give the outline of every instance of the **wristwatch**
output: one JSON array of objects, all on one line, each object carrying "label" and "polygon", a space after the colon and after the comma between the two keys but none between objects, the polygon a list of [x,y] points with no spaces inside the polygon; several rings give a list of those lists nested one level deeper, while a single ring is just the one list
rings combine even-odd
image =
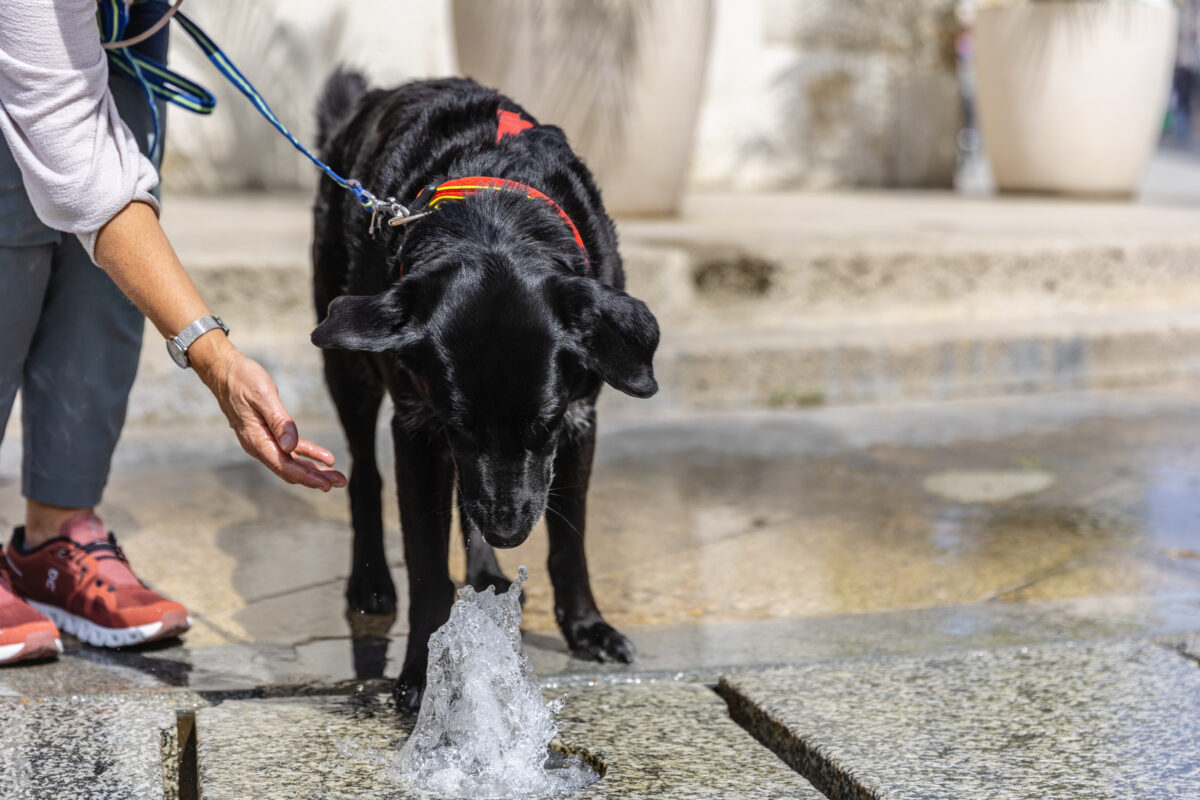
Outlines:
[{"label": "wristwatch", "polygon": [[230,330],[219,317],[210,315],[200,318],[189,325],[176,337],[166,340],[166,348],[171,358],[179,367],[186,369],[191,365],[187,352],[191,345],[202,335],[212,330],[220,328],[227,336]]}]

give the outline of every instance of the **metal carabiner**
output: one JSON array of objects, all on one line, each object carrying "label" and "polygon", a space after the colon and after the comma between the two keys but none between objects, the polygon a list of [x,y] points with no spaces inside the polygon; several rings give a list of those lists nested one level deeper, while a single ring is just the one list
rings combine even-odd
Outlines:
[{"label": "metal carabiner", "polygon": [[388,220],[387,224],[391,227],[403,226],[427,216],[432,212],[428,211],[417,213],[408,213],[406,208],[406,213],[397,215]]}]

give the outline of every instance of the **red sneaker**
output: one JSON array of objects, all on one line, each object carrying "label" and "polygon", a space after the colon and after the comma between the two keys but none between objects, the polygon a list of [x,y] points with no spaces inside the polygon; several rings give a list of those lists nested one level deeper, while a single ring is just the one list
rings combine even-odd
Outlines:
[{"label": "red sneaker", "polygon": [[59,633],[53,622],[33,608],[18,596],[13,588],[4,556],[0,553],[0,664],[32,659],[45,658],[57,655],[62,649]]},{"label": "red sneaker", "polygon": [[23,527],[16,528],[7,549],[13,583],[32,606],[55,622],[60,629],[93,646],[120,647],[181,634],[191,626],[188,612],[182,605],[168,600],[149,589],[134,575],[114,536],[105,530],[99,518],[91,514],[79,514],[63,523],[59,536],[35,548],[26,550]]}]

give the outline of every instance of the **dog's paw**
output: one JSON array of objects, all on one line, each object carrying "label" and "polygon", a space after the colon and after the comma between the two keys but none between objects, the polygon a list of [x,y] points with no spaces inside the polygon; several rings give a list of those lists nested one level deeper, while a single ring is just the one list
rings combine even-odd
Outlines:
[{"label": "dog's paw", "polygon": [[399,677],[393,687],[392,695],[398,713],[406,715],[414,715],[419,711],[425,686],[425,676],[423,670],[419,676],[409,675],[407,669]]},{"label": "dog's paw", "polygon": [[568,644],[573,653],[580,657],[602,662],[632,663],[634,656],[634,646],[629,639],[605,622],[600,621],[579,627],[572,635],[568,636]]},{"label": "dog's paw", "polygon": [[385,571],[377,575],[358,576],[352,574],[348,581],[345,595],[348,608],[352,611],[368,614],[394,614],[397,606],[396,589],[390,575]]}]

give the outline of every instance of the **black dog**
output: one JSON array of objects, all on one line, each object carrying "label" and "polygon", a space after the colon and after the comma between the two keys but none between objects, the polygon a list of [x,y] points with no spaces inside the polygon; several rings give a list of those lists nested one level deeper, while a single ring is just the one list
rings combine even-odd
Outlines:
[{"label": "black dog", "polygon": [[385,390],[394,400],[393,432],[400,513],[410,591],[408,650],[395,694],[400,708],[416,709],[424,686],[430,634],[447,620],[455,592],[447,564],[454,485],[468,549],[468,583],[507,588],[490,546],[517,547],[545,511],[550,540],[549,570],[554,589],[556,618],[572,651],[595,660],[631,661],[631,643],[603,620],[591,593],[584,550],[586,498],[596,435],[595,402],[603,382],[635,397],[649,397],[657,391],[651,361],[659,339],[658,323],[643,303],[627,295],[614,226],[605,213],[593,178],[557,127],[540,125],[510,100],[467,79],[413,82],[393,90],[368,90],[362,76],[338,71],[327,83],[318,110],[322,156],[335,171],[362,179],[376,194],[411,202],[426,187],[441,186],[421,220],[368,233],[367,217],[352,193],[322,180],[314,210],[315,299],[319,322],[311,340],[324,350],[326,378],[353,456],[349,488],[354,536],[353,568],[346,593],[350,608],[367,611],[394,610],[396,596],[383,551],[380,482],[375,456],[375,423]]}]

